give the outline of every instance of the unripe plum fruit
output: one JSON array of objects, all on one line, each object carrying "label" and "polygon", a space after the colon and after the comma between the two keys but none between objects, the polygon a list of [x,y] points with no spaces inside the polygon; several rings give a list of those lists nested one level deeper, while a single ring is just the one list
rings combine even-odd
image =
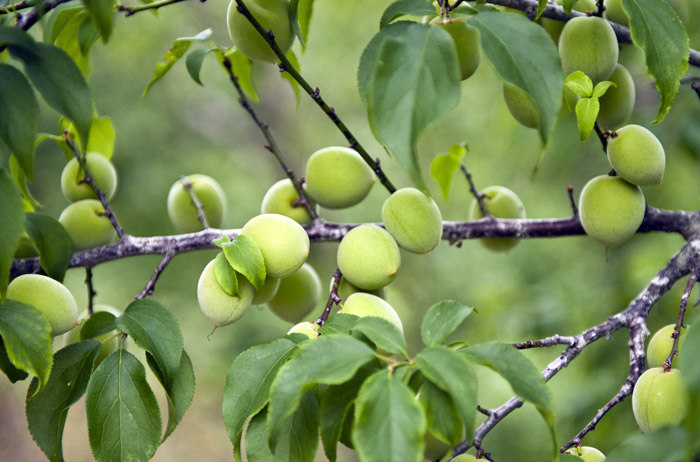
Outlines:
[{"label": "unripe plum fruit", "polygon": [[633,391],[632,402],[634,415],[642,433],[647,433],[667,425],[677,425],[681,423],[687,414],[689,405],[689,397],[683,383],[680,370],[674,368],[665,373],[662,367],[647,369],[638,380]]},{"label": "unripe plum fruit", "polygon": [[[558,41],[565,23],[561,21],[543,17],[540,17],[539,22],[551,36],[556,45]],[[597,8],[595,0],[578,0],[571,10],[582,12],[593,11],[597,11]],[[563,0],[556,0],[556,4],[563,5]],[[607,0],[606,2],[606,8],[607,6]]]},{"label": "unripe plum fruit", "polygon": [[254,295],[252,302],[253,305],[258,305],[266,303],[274,297],[279,287],[280,282],[280,278],[267,277],[260,290],[255,290]]},{"label": "unripe plum fruit", "polygon": [[413,188],[403,188],[393,193],[384,203],[381,214],[386,229],[396,241],[400,247],[410,252],[418,254],[427,254],[436,247],[442,238],[442,215],[435,201],[417,189]]},{"label": "unripe plum fruit", "polygon": [[604,129],[613,129],[618,127],[627,121],[633,112],[636,98],[634,82],[629,72],[624,66],[617,64],[612,74],[607,80],[612,81],[617,86],[610,86],[606,92],[599,100],[600,106],[597,121]]},{"label": "unripe plum fruit", "polygon": [[319,338],[319,325],[313,322],[301,322],[292,327],[287,333],[288,334],[297,333],[305,335],[312,340]]},{"label": "unripe plum fruit", "polygon": [[581,16],[568,21],[563,28],[559,41],[559,52],[564,74],[568,75],[576,71],[581,71],[591,78],[594,84],[607,79],[614,71],[618,58],[618,44],[615,33],[607,21],[599,17],[593,16],[589,17]]},{"label": "unripe plum fruit", "polygon": [[320,278],[315,270],[311,265],[304,263],[299,270],[291,275],[280,280],[279,287],[276,294],[267,304],[270,310],[281,319],[293,323],[299,323],[314,309],[321,299],[321,294],[322,290]]},{"label": "unripe plum fruit", "polygon": [[[294,41],[294,34],[289,17],[289,0],[248,0],[245,5],[252,15],[258,21],[265,31],[272,31],[276,43],[285,55],[289,51]],[[277,61],[277,57],[268,43],[256,30],[246,17],[237,10],[237,3],[233,0],[229,4],[227,15],[227,24],[230,37],[237,49],[252,60],[273,63]]]},{"label": "unripe plum fruit", "polygon": [[307,161],[305,175],[306,187],[313,199],[322,206],[329,209],[341,209],[355,205],[363,200],[368,194],[375,182],[375,176],[372,170],[355,150],[344,147],[327,147],[314,152]]},{"label": "unripe plum fruit", "polygon": [[468,25],[465,17],[457,20],[444,19],[437,17],[430,22],[442,28],[452,36],[456,47],[460,70],[460,76],[461,80],[465,80],[474,74],[481,61],[480,35],[477,29]]},{"label": "unripe plum fruit", "polygon": [[77,325],[78,311],[76,300],[68,289],[59,282],[49,277],[36,274],[24,274],[12,280],[9,284],[6,291],[6,297],[19,302],[32,305],[46,317],[51,327],[51,335],[55,337],[68,331]]},{"label": "unripe plum fruit", "polygon": [[[342,277],[338,287],[337,294],[340,299],[344,301],[351,295],[357,292],[363,292],[371,294],[379,297],[385,300],[387,299],[387,291],[386,287],[382,287],[378,289],[372,290],[364,290],[357,287],[350,283],[347,278]],[[331,279],[331,290],[332,288],[333,282]]]},{"label": "unripe plum fruit", "polygon": [[392,323],[403,333],[402,322],[393,307],[384,300],[376,296],[366,293],[359,292],[350,296],[343,305],[341,312],[347,314],[351,314],[360,317],[365,317],[369,316],[382,318]]},{"label": "unripe plum fruit", "polygon": [[216,278],[214,260],[212,260],[205,267],[198,281],[197,292],[198,303],[202,312],[212,323],[216,328],[228,325],[238,320],[246,313],[252,302],[254,290],[253,286],[243,277],[238,277],[238,296],[231,296],[220,286]]},{"label": "unripe plum fruit", "polygon": [[84,199],[71,204],[63,210],[58,220],[66,230],[72,243],[72,247],[74,251],[92,248],[99,246],[105,245],[113,241],[116,235],[115,231],[111,222],[105,214],[104,209],[100,201],[93,199]]},{"label": "unripe plum fruit", "polygon": [[451,458],[451,462],[480,462],[480,460],[477,460],[476,457],[470,454],[461,454],[456,457],[452,459]]},{"label": "unripe plum fruit", "polygon": [[337,259],[337,265],[344,277],[355,286],[364,290],[374,290],[384,287],[393,281],[400,267],[401,259],[399,248],[393,237],[384,229],[372,224],[363,224],[352,229],[343,237],[338,248]]},{"label": "unripe plum fruit", "polygon": [[[93,369],[96,369],[99,364],[108,356],[119,348],[119,344],[120,340],[119,336],[114,335],[118,332],[115,330],[92,339],[103,343],[100,350],[94,361]],[[80,325],[63,335],[64,343],[64,347],[81,341],[80,337],[80,333],[83,323],[90,318],[88,310],[84,310],[78,317],[77,322]],[[104,311],[113,314],[116,318],[122,314],[112,306],[101,304],[96,304],[93,308],[93,313]]]},{"label": "unripe plum fruit", "polygon": [[300,268],[308,256],[310,248],[310,241],[303,227],[289,217],[277,214],[261,214],[248,221],[241,230],[241,234],[247,235],[255,241],[259,247],[265,262],[267,277],[282,278],[289,276]]},{"label": "unripe plum fruit", "polygon": [[641,224],[644,217],[646,204],[643,193],[639,187],[631,184],[619,177],[601,175],[590,180],[582,190],[579,203],[579,214],[581,223],[587,234],[603,244],[607,248],[613,247],[623,243],[633,236]]},{"label": "unripe plum fruit", "polygon": [[[192,191],[202,206],[205,219],[210,227],[217,228],[221,226],[226,208],[225,194],[219,183],[211,177],[201,174],[193,174],[182,178],[191,184]],[[167,205],[168,215],[175,228],[182,233],[188,233],[200,231],[204,228],[198,218],[198,213],[190,194],[182,182],[178,180],[171,188],[168,195]]]},{"label": "unripe plum fruit", "polygon": [[[89,151],[86,155],[86,161],[87,169],[90,173],[97,186],[105,195],[108,200],[112,198],[116,190],[117,184],[117,176],[116,171],[111,161],[99,153]],[[61,177],[61,188],[64,195],[69,201],[73,202],[84,199],[97,199],[97,195],[89,184],[85,182],[80,182],[82,175],[78,178],[78,173],[80,165],[77,159],[73,158],[67,163],[62,172]]]},{"label": "unripe plum fruit", "polygon": [[[653,335],[648,344],[647,349],[647,363],[649,368],[658,367],[662,367],[665,361],[670,354],[674,341],[672,335],[675,330],[675,324],[670,324],[660,329]],[[686,337],[684,334],[686,329],[681,328],[679,335],[679,341],[678,350],[676,358],[680,355],[680,348]]]},{"label": "unripe plum fruit", "polygon": [[624,11],[622,7],[622,0],[605,0],[605,18],[617,23],[625,26],[629,26],[629,19],[627,15]]},{"label": "unripe plum fruit", "polygon": [[[502,186],[491,186],[482,190],[480,194],[484,195],[484,205],[487,211],[495,218],[521,219],[526,217],[524,205],[517,195],[511,190]],[[512,238],[485,238],[480,240],[484,246],[494,251],[508,251],[517,245],[520,240]],[[484,217],[478,203],[475,199],[471,205],[469,211],[469,220],[477,220]]]},{"label": "unripe plum fruit", "polygon": [[535,129],[539,127],[539,110],[530,96],[524,91],[518,87],[507,82],[503,83],[503,93],[505,102],[511,115],[521,124],[526,127]]},{"label": "unripe plum fruit", "polygon": [[653,185],[662,183],[665,167],[665,154],[664,149],[660,142],[652,132],[642,126],[631,124],[617,130],[608,140],[607,152],[610,163],[619,176],[631,183],[638,185]]},{"label": "unripe plum fruit", "polygon": [[[312,218],[304,206],[300,204],[295,206],[295,202],[300,200],[299,196],[291,180],[289,179],[284,179],[275,183],[269,188],[264,197],[261,206],[261,214],[273,213],[287,216],[302,225],[308,224],[312,222]],[[311,198],[307,194],[307,199]]]},{"label": "unripe plum fruit", "polygon": [[565,453],[577,456],[581,458],[585,462],[606,462],[606,456],[602,452],[597,449],[593,447],[585,446],[581,446],[579,447],[573,447],[566,450]]}]

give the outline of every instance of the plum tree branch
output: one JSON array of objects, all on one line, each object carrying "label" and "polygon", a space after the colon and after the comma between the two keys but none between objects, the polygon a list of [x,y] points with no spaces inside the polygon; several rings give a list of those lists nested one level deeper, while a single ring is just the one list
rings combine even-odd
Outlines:
[{"label": "plum tree branch", "polygon": [[478,205],[483,217],[488,218],[494,218],[488,211],[485,206],[484,201],[485,196],[479,193],[473,180],[472,175],[468,171],[464,163],[460,164],[460,168],[464,175],[469,185],[470,191],[477,201]]},{"label": "plum tree branch", "polygon": [[142,299],[148,296],[153,294],[155,288],[155,284],[166,267],[170,262],[175,255],[170,253],[166,253],[161,260],[159,264],[155,270],[153,276],[149,280],[145,287],[134,299]]},{"label": "plum tree branch", "polygon": [[38,3],[33,9],[26,13],[20,15],[16,23],[16,27],[25,31],[32,27],[44,14],[62,4],[72,0],[45,0]]},{"label": "plum tree branch", "polygon": [[333,275],[330,294],[329,295],[328,300],[325,306],[322,314],[316,322],[319,326],[323,326],[327,319],[334,304],[338,304],[342,302],[338,295],[338,290],[342,274],[338,268]]},{"label": "plum tree branch", "polygon": [[665,371],[669,371],[671,369],[673,358],[677,355],[680,333],[680,331],[683,326],[683,322],[690,296],[693,288],[697,281],[695,275],[691,275],[689,279],[681,299],[680,308],[679,312],[672,336],[673,336],[673,344],[669,355],[664,362],[663,367]]},{"label": "plum tree branch", "polygon": [[[187,0],[163,0],[155,2],[134,6],[127,6],[120,3],[117,7],[118,11],[124,12],[126,17],[131,16],[139,12],[149,10],[156,10],[162,7],[182,2]],[[200,3],[203,3],[207,0],[199,0]]]},{"label": "plum tree branch", "polygon": [[32,0],[25,0],[9,5],[0,8],[0,15],[11,14],[23,9],[29,8],[35,6],[36,2]]}]

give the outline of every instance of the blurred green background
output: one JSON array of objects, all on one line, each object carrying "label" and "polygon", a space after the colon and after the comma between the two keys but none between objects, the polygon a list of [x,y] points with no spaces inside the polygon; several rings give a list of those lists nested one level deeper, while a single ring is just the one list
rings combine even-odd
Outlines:
[{"label": "blurred green background", "polygon": [[[284,174],[263,146],[264,140],[240,105],[223,69],[209,56],[201,72],[204,88],[192,82],[181,62],[140,101],[155,66],[177,37],[191,36],[211,26],[216,43],[230,47],[225,21],[227,3],[213,0],[203,3],[193,1],[126,18],[118,14],[111,43],[94,48],[90,83],[99,113],[111,117],[118,134],[114,159],[120,184],[112,206],[124,229],[136,236],[175,234],[166,212],[167,191],[181,174],[202,173],[216,178],[226,190],[229,205],[223,227],[238,228],[258,213],[264,191]],[[606,253],[601,245],[585,237],[523,241],[508,254],[493,254],[473,240],[459,248],[443,243],[427,257],[404,253],[401,270],[387,297],[401,317],[412,352],[418,352],[420,321],[431,304],[450,298],[478,309],[453,336],[471,343],[493,340],[513,342],[553,335],[574,335],[625,308],[683,243],[679,236],[656,233],[635,236],[629,243]],[[457,108],[427,131],[418,144],[425,173],[433,156],[464,140],[471,148],[465,159],[479,189],[496,183],[513,189],[524,201],[529,218],[565,217],[572,214],[566,188],[572,184],[577,196],[587,180],[610,169],[596,136],[581,144],[573,115],[563,111],[536,180],[531,182],[531,172],[538,159],[540,146],[536,132],[516,124],[503,103],[500,80],[485,59],[475,75],[462,84],[462,98]],[[198,381],[194,402],[177,430],[159,449],[153,461],[233,460],[221,414],[221,401],[226,371],[237,354],[249,347],[282,336],[291,327],[262,307],[252,307],[243,319],[208,336],[213,328],[198,309],[195,292],[199,273],[216,252],[204,251],[177,256],[158,281],[154,298],[171,309],[179,320]],[[379,16],[390,1],[363,0],[347,1],[317,0],[305,54],[295,45],[305,78],[320,91],[372,155],[380,158],[383,167],[397,187],[411,186],[407,175],[373,139],[357,89],[356,71],[361,51],[378,29]],[[657,135],[666,148],[667,168],[663,185],[643,189],[651,207],[698,210],[700,199],[700,103],[689,85],[682,86],[671,112],[661,125],[653,125],[658,97],[645,70],[641,53],[625,44],[619,60],[631,70],[637,86],[637,108],[631,122],[642,124]],[[571,438],[619,388],[628,373],[627,331],[594,344],[550,383],[557,405],[556,426],[560,444]],[[305,94],[296,105],[294,93],[273,65],[254,65],[254,78],[261,101],[254,108],[271,129],[293,169],[301,176],[306,157],[322,147],[347,143],[333,125]],[[546,461],[551,454],[546,427],[534,408],[528,404],[496,426],[483,443],[497,461]],[[2,377],[0,381],[0,446],[3,460],[32,461],[44,459],[27,431],[23,405],[27,382],[12,385]],[[160,258],[140,256],[95,267],[96,301],[124,309],[145,284]],[[43,143],[37,153],[37,175],[31,189],[44,207],[42,212],[57,217],[67,204],[60,192],[59,177],[66,158],[54,145]],[[606,452],[637,431],[628,399],[614,409],[584,441]],[[69,412],[64,439],[66,461],[91,461],[82,401]],[[362,204],[343,211],[320,211],[324,219],[342,222],[379,222],[381,206],[388,194],[379,184]],[[455,177],[449,201],[444,201],[435,182],[425,176],[445,220],[464,220],[471,200],[464,178]],[[489,370],[479,369],[480,403],[487,408],[500,405],[512,395],[509,385]],[[682,287],[678,284],[652,311],[648,323],[651,332],[675,320]],[[336,243],[315,243],[309,260],[327,284],[335,268]],[[65,281],[83,308],[87,304],[83,269],[69,270]],[[541,369],[559,353],[559,347],[526,353]],[[40,131],[55,132],[57,114],[45,108]],[[688,1],[687,24],[700,24],[699,2]],[[166,403],[154,378],[150,377],[164,410]],[[340,453],[346,462],[357,459],[351,450]],[[700,48],[700,36],[692,36],[693,47]],[[324,300],[310,318],[319,316]]]}]

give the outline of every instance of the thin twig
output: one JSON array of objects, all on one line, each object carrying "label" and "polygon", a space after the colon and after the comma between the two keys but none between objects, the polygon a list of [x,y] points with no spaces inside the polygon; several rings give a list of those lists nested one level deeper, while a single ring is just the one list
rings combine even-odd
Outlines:
[{"label": "thin twig", "polygon": [[471,175],[468,171],[464,163],[459,165],[462,172],[463,172],[468,182],[471,194],[474,196],[478,204],[483,217],[486,218],[495,218],[487,211],[484,201],[486,195],[479,193],[474,183]]},{"label": "thin twig", "polygon": [[606,9],[604,2],[604,0],[599,0],[596,2],[597,10],[595,13],[595,16],[602,17],[603,17],[603,14]]},{"label": "thin twig", "polygon": [[574,217],[578,217],[579,212],[575,201],[574,194],[574,189],[572,185],[569,185],[567,189],[568,194]]},{"label": "thin twig", "polygon": [[87,288],[88,295],[87,300],[88,304],[87,307],[89,316],[92,316],[94,312],[94,298],[96,295],[93,285],[93,280],[92,267],[86,267],[86,276],[85,281]]},{"label": "thin twig", "polygon": [[700,84],[696,82],[691,83],[691,87],[697,94],[700,99]]},{"label": "thin twig", "polygon": [[529,340],[525,342],[512,344],[515,348],[520,349],[528,349],[535,348],[550,347],[559,345],[563,345],[574,346],[576,343],[576,337],[570,336],[561,336],[557,334],[553,336],[542,339],[536,340]]},{"label": "thin twig", "polygon": [[[163,0],[155,2],[136,6],[127,6],[120,3],[117,7],[118,11],[125,12],[125,16],[128,17],[133,15],[139,12],[149,10],[156,10],[162,7],[182,2],[187,0]],[[200,3],[203,3],[207,0],[199,0]]]},{"label": "thin twig", "polygon": [[674,328],[674,332],[672,333],[673,343],[670,354],[663,364],[664,371],[668,372],[671,369],[673,358],[677,355],[680,335],[680,331],[683,325],[684,316],[686,312],[688,303],[693,287],[697,281],[694,275],[692,273],[681,298],[680,308],[676,323]]},{"label": "thin twig", "polygon": [[203,229],[208,229],[209,226],[204,213],[204,208],[203,204],[199,201],[193,189],[192,183],[184,176],[180,176],[179,180],[187,191],[190,197],[191,201],[193,205],[197,211],[197,217],[199,221],[202,225]]},{"label": "thin twig", "polygon": [[17,3],[5,6],[6,7],[0,7],[0,15],[11,14],[16,12],[22,9],[31,8],[29,7],[35,6],[36,2],[33,0],[24,0]]},{"label": "thin twig", "polygon": [[155,285],[165,268],[170,262],[174,256],[173,254],[169,253],[164,255],[144,289],[134,298],[137,299],[142,299],[153,294],[155,287]]},{"label": "thin twig", "polygon": [[603,131],[597,121],[596,123],[595,121],[594,128],[601,142],[603,149],[603,151],[607,153],[608,138],[613,135],[611,134],[615,132],[611,132],[607,131]]},{"label": "thin twig", "polygon": [[319,326],[323,326],[327,319],[334,304],[339,304],[343,302],[338,295],[338,289],[342,275],[339,269],[337,269],[333,275],[331,289],[327,303],[322,314],[316,322]]}]

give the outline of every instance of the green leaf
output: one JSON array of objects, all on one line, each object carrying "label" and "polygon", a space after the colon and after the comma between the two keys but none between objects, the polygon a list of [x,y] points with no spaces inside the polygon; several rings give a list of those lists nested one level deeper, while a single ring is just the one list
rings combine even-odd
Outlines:
[{"label": "green leaf", "polygon": [[606,462],[638,462],[643,459],[639,455],[643,455],[644,460],[652,461],[675,462],[679,462],[692,459],[687,458],[690,454],[685,453],[689,443],[690,436],[685,428],[678,426],[669,426],[647,434],[637,434],[628,438],[607,455]]},{"label": "green leaf", "polygon": [[[25,211],[33,211],[35,208],[42,207],[32,195],[27,186],[27,177],[19,163],[19,161],[14,154],[11,155],[9,160],[10,174],[15,184],[20,191]],[[35,148],[39,143],[35,142]]]},{"label": "green leaf", "polygon": [[290,0],[289,17],[291,25],[295,35],[299,40],[303,50],[306,46],[305,42],[308,35],[310,20],[313,10],[313,4],[314,0]]},{"label": "green leaf", "polygon": [[113,154],[115,141],[115,131],[111,119],[108,117],[102,117],[96,116],[92,119],[86,152],[96,152],[102,155],[108,159],[111,159]]},{"label": "green leaf", "polygon": [[338,384],[346,381],[353,377],[359,368],[374,358],[374,351],[362,342],[351,337],[339,336],[325,337],[300,345],[298,353],[289,360],[280,370],[271,387],[268,421],[269,441],[271,448],[275,448],[281,440],[285,430],[281,425],[296,409],[304,391],[314,384]]},{"label": "green leaf", "polygon": [[479,30],[484,53],[503,80],[523,90],[532,98],[539,110],[539,132],[542,139],[546,142],[552,130],[561,106],[564,76],[561,67],[558,50],[551,37],[543,28],[519,14],[501,14],[497,12],[484,11],[470,18],[470,25]]},{"label": "green leaf", "polygon": [[186,68],[190,76],[194,81],[200,85],[204,85],[203,84],[200,79],[200,73],[202,65],[206,56],[213,50],[210,48],[197,48],[188,54],[186,61]]},{"label": "green leaf", "polygon": [[0,137],[7,145],[19,162],[26,176],[32,181],[33,177],[34,149],[34,140],[37,132],[39,115],[39,107],[33,91],[23,74],[13,67],[5,64],[0,64],[0,108]]},{"label": "green leaf", "polygon": [[395,156],[419,188],[425,189],[423,177],[420,170],[416,148],[417,139],[430,124],[450,111],[457,103],[460,97],[460,83],[457,54],[452,37],[443,29],[425,24],[411,23],[407,26],[400,26],[404,33],[398,36],[384,32],[396,27],[392,23],[377,34],[384,36],[379,45],[366,92],[367,110],[371,127],[377,139]]},{"label": "green leaf", "polygon": [[599,101],[597,97],[592,97],[588,98],[580,98],[577,103],[575,109],[577,117],[580,139],[582,142],[586,140],[594,128],[595,122],[599,113],[600,105]]},{"label": "green leaf", "polygon": [[428,310],[424,318],[421,328],[421,336],[424,344],[428,347],[438,346],[444,343],[449,335],[474,311],[474,308],[467,306],[455,301],[449,300],[445,300],[434,305]]},{"label": "green leaf", "polygon": [[448,153],[438,154],[431,163],[430,171],[431,175],[439,185],[444,199],[448,200],[451,184],[455,173],[460,167],[462,160],[468,149],[465,145],[453,145],[449,148]]},{"label": "green leaf", "polygon": [[115,11],[115,6],[116,2],[113,0],[82,0],[85,6],[92,16],[100,32],[103,42],[107,43],[111,35],[113,26],[113,18]]},{"label": "green leaf", "polygon": [[0,260],[0,303],[4,300],[7,286],[9,282],[10,270],[15,249],[23,232],[23,208],[22,199],[17,189],[14,185],[10,177],[4,169],[0,168],[0,218]]},{"label": "green leaf", "polygon": [[70,238],[64,227],[54,218],[46,215],[31,213],[24,214],[24,228],[39,252],[41,268],[45,271],[47,275],[56,280],[62,282],[66,271],[69,267],[72,250],[72,246]]},{"label": "green leaf", "polygon": [[60,350],[55,354],[53,368],[45,390],[32,398],[33,392],[39,384],[36,378],[32,381],[28,391],[26,413],[29,430],[34,440],[50,461],[55,462],[63,462],[62,443],[62,438],[68,411],[84,394],[92,371],[94,361],[100,350],[100,343],[95,341],[83,341],[68,346]]},{"label": "green leaf", "polygon": [[[89,49],[94,42],[81,44],[79,38],[80,34],[84,27],[85,23],[91,23],[92,19],[87,11],[83,10],[78,11],[74,14],[70,14],[70,10],[65,10],[64,13],[69,18],[66,23],[61,25],[60,31],[53,42],[58,47],[65,51],[69,57],[73,60],[84,76],[88,76],[90,71]],[[58,29],[54,26],[54,31]]]},{"label": "green leaf", "polygon": [[417,396],[419,401],[423,407],[427,420],[428,427],[433,436],[453,447],[457,445],[462,440],[463,430],[463,424],[456,410],[454,402],[450,396],[430,381],[426,381],[421,387]]},{"label": "green leaf", "polygon": [[44,99],[49,105],[74,123],[81,138],[86,141],[92,119],[93,107],[93,100],[86,82],[77,66],[63,50],[55,46],[37,43],[37,54],[16,51],[12,54],[24,62],[25,70],[35,87],[42,95]]},{"label": "green leaf", "polygon": [[655,80],[657,89],[660,95],[660,102],[656,119],[653,123],[659,123],[663,120],[670,109],[679,87],[679,81],[688,68],[689,50],[689,40],[684,27],[677,14],[667,1],[652,0],[622,0],[622,6],[629,19],[632,42],[645,53],[648,74]]},{"label": "green leaf", "polygon": [[566,77],[564,82],[567,87],[573,92],[577,95],[581,97],[588,97],[592,96],[593,92],[593,84],[591,79],[586,74],[581,71],[575,71]]},{"label": "green leaf", "polygon": [[603,96],[608,90],[610,86],[616,87],[617,86],[614,82],[610,81],[602,81],[597,84],[593,90],[592,95],[593,96],[599,98]]},{"label": "green leaf", "polygon": [[175,40],[172,46],[163,57],[162,61],[156,63],[156,69],[151,80],[143,92],[142,99],[143,100],[152,86],[162,78],[172,67],[178,60],[182,58],[194,41],[208,41],[212,35],[212,29],[206,29],[195,36],[179,38]]},{"label": "green leaf", "polygon": [[220,287],[228,294],[232,296],[238,296],[238,281],[235,272],[226,258],[223,252],[219,252],[215,259],[214,268],[217,281]]},{"label": "green leaf", "polygon": [[387,369],[376,373],[366,380],[359,392],[355,407],[354,425],[352,431],[352,441],[361,461],[367,462],[385,462],[389,461],[422,462],[424,446],[423,435],[426,430],[426,420],[423,410],[408,387]]},{"label": "green leaf", "polygon": [[232,242],[226,243],[221,246],[226,259],[233,269],[241,274],[258,290],[262,287],[266,278],[266,271],[264,259],[261,250],[255,241],[250,237],[240,233]]},{"label": "green leaf", "polygon": [[105,311],[96,312],[86,320],[85,320],[80,328],[80,340],[93,339],[112,332],[117,329],[116,324],[116,317],[112,313]]},{"label": "green leaf", "polygon": [[169,419],[162,440],[163,441],[169,437],[177,426],[190,406],[194,395],[195,387],[195,376],[191,360],[186,352],[183,349],[179,367],[168,381],[152,355],[148,353],[146,355],[147,363],[158,379],[163,386],[168,400],[168,411]]},{"label": "green leaf", "polygon": [[567,14],[571,14],[571,11],[573,7],[577,0],[564,0],[562,5],[564,10]]},{"label": "green leaf", "polygon": [[[261,345],[255,346],[245,351],[236,357],[227,374],[223,398],[223,416],[226,428],[230,439],[234,445],[234,453],[236,460],[240,460],[240,439],[246,420],[260,411],[268,401],[270,387],[279,369],[296,349],[296,345],[288,339],[283,338]],[[265,439],[264,447],[267,447],[267,439]]]},{"label": "green leaf", "polygon": [[159,407],[155,396],[146,379],[145,368],[134,356],[124,349],[119,349],[103,360],[91,377],[87,387],[86,408],[89,442],[94,456],[97,462],[145,461],[151,458],[160,444],[162,424]]},{"label": "green leaf", "polygon": [[252,65],[250,59],[248,58],[238,50],[232,48],[233,52],[229,50],[226,54],[231,63],[233,72],[236,76],[241,87],[246,95],[254,101],[259,101],[259,98],[255,89],[252,78]]},{"label": "green leaf", "polygon": [[[291,86],[294,92],[296,101],[296,105],[298,106],[300,99],[300,84],[294,79],[290,73],[286,72],[279,73],[282,78],[288,82]],[[289,50],[289,52],[285,55],[292,65],[297,71],[301,72],[301,65],[293,50]]]},{"label": "green leaf", "polygon": [[44,42],[52,44],[54,45],[58,37],[66,26],[72,19],[72,18],[80,13],[86,12],[84,7],[69,7],[66,5],[59,5],[61,6],[65,6],[65,8],[57,8],[50,17],[44,30]]},{"label": "green leaf", "polygon": [[335,313],[328,317],[328,318],[324,325],[320,327],[319,332],[322,336],[337,335],[350,335],[351,331],[360,318],[356,316],[343,313]]},{"label": "green leaf", "polygon": [[395,19],[404,15],[420,16],[425,15],[436,15],[436,9],[431,2],[424,0],[397,0],[389,5],[382,14],[379,27],[381,29],[387,26]]},{"label": "green leaf", "polygon": [[374,343],[378,347],[390,353],[397,354],[402,354],[408,357],[406,342],[402,332],[392,323],[384,319],[370,316],[360,318],[353,328],[353,331],[362,333]]},{"label": "green leaf", "polygon": [[35,393],[41,392],[48,381],[53,362],[53,349],[51,335],[51,328],[45,316],[33,306],[8,299],[0,307],[0,337],[2,337],[9,360],[15,367],[37,377],[39,382]]},{"label": "green leaf", "polygon": [[0,26],[0,48],[5,47],[15,48],[14,47],[25,49],[28,52],[37,52],[36,43],[32,37],[25,31],[12,26]]},{"label": "green leaf", "polygon": [[538,20],[541,16],[544,11],[545,11],[548,1],[549,0],[538,0],[538,7],[536,13],[535,20]]},{"label": "green leaf", "polygon": [[137,345],[149,352],[154,357],[165,377],[165,381],[169,386],[177,374],[183,350],[183,340],[177,320],[168,309],[154,300],[143,299],[131,302],[124,312],[116,321],[117,328],[133,338]]},{"label": "green leaf", "polygon": [[7,354],[2,337],[0,337],[0,369],[4,372],[11,383],[15,383],[18,381],[24,380],[29,376],[26,372],[15,367],[10,360]]}]

